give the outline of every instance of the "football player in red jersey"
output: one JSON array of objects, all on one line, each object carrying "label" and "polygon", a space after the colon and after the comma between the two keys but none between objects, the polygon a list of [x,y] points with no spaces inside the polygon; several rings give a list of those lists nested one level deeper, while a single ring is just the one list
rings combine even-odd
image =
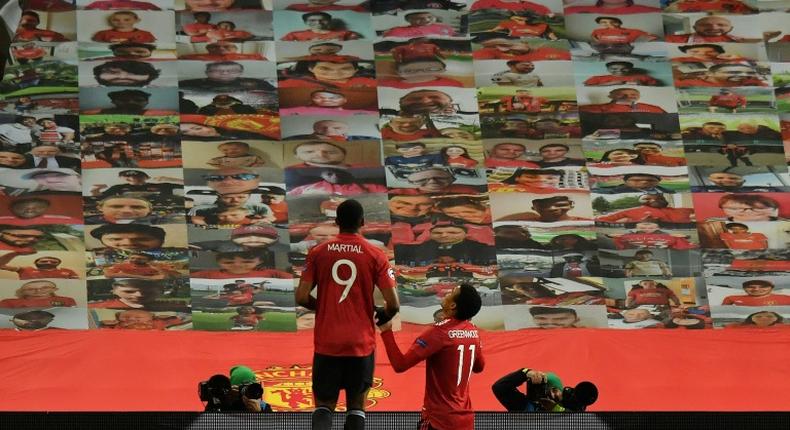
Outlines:
[{"label": "football player in red jersey", "polygon": [[380,325],[381,333],[387,355],[395,371],[400,374],[426,359],[426,388],[419,430],[474,430],[474,414],[469,393],[469,383],[472,372],[476,373],[483,372],[484,362],[478,329],[470,320],[477,314],[481,307],[481,299],[476,289],[468,284],[460,284],[442,299],[442,311],[445,319],[438,322],[419,336],[405,355],[401,353],[391,329],[391,321]]},{"label": "football player in red jersey", "polygon": [[[338,205],[335,221],[341,231],[335,238],[319,244],[309,251],[300,283],[296,291],[296,302],[303,307],[316,311],[314,342],[315,348],[312,377],[315,408],[312,418],[312,430],[331,429],[332,416],[341,389],[346,391],[347,410],[345,430],[365,429],[365,400],[373,379],[375,339],[373,286],[378,286],[387,306],[376,315],[380,318],[389,319],[399,311],[399,302],[395,288],[394,274],[384,253],[358,233],[364,222],[364,210],[358,201],[349,199]],[[310,292],[317,287],[317,299]]]}]

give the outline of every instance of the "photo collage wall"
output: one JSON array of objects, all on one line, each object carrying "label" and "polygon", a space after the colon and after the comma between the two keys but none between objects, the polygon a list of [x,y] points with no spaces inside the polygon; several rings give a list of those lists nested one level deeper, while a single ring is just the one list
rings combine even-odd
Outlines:
[{"label": "photo collage wall", "polygon": [[295,305],[293,293],[309,249],[336,236],[335,209],[348,198],[360,201],[367,212],[361,234],[391,258],[402,304],[399,325],[426,325],[443,319],[439,303],[458,283],[472,283],[483,296],[483,309],[473,321],[487,330],[584,327],[686,329],[788,327],[790,323],[790,173],[790,2],[783,0],[378,0],[27,0],[0,86],[0,328],[28,331],[51,329],[112,329],[294,332],[312,327],[314,314]]}]

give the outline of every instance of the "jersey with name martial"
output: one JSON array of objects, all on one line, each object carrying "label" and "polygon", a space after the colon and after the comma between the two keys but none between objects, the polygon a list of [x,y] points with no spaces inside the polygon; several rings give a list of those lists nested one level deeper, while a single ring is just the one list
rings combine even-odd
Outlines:
[{"label": "jersey with name martial", "polygon": [[410,350],[426,359],[426,387],[422,415],[424,419],[430,422],[431,426],[439,430],[465,430],[474,428],[474,413],[469,393],[469,382],[473,369],[477,372],[481,371],[484,364],[478,330],[469,320],[447,319],[436,324],[418,337]]},{"label": "jersey with name martial", "polygon": [[373,319],[374,297],[373,299],[374,286],[384,289],[395,288],[394,274],[384,253],[360,235],[340,233],[335,239],[323,243],[311,249],[307,256],[303,279],[314,283],[317,287],[317,304],[314,336],[315,352],[321,355],[363,357],[373,353],[375,346],[375,331]]}]

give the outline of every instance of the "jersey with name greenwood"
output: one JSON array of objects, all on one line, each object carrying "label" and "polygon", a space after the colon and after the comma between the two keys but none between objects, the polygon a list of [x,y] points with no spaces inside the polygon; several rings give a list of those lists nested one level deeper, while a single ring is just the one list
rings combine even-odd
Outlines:
[{"label": "jersey with name greenwood", "polygon": [[422,418],[437,430],[474,430],[474,414],[469,391],[469,381],[472,373],[480,373],[485,366],[477,327],[467,320],[462,321],[450,318],[437,323],[419,336],[406,354],[401,354],[391,331],[381,332],[388,357],[396,371],[402,371],[414,366],[422,360],[426,360],[426,372],[425,393]]},{"label": "jersey with name greenwood", "polygon": [[375,348],[375,331],[373,319],[374,298],[373,300],[374,285],[384,289],[395,287],[394,275],[385,254],[358,234],[340,233],[335,239],[322,243],[309,251],[302,279],[317,285],[317,298],[316,321],[314,333],[315,352],[322,355],[363,357],[372,354]]}]

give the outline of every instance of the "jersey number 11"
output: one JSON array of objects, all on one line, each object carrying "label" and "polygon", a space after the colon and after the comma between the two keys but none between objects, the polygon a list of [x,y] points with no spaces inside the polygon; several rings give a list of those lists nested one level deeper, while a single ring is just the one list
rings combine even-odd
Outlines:
[{"label": "jersey number 11", "polygon": [[476,345],[458,345],[457,349],[459,353],[458,361],[457,378],[457,386],[460,386],[464,372],[463,371],[464,367],[465,349],[469,349],[469,367],[468,372],[466,372],[468,376],[471,376],[472,368],[474,364],[475,357]]}]

